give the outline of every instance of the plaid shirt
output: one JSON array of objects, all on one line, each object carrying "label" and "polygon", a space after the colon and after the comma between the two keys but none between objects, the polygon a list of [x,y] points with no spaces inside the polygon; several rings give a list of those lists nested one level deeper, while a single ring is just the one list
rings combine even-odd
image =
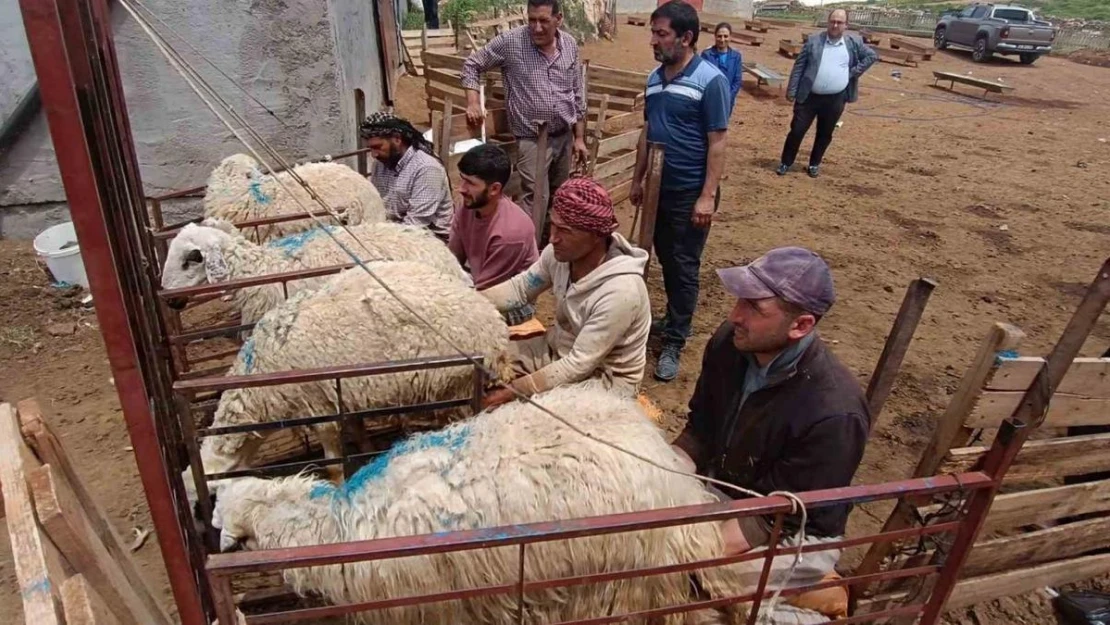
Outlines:
[{"label": "plaid shirt", "polygon": [[383,199],[389,220],[405,224],[425,227],[441,238],[447,240],[454,211],[446,172],[442,164],[434,156],[410,146],[393,169],[376,160],[370,177]]},{"label": "plaid shirt", "polygon": [[559,31],[555,58],[546,57],[532,42],[527,26],[521,26],[496,37],[483,48],[466,58],[462,73],[463,88],[477,90],[479,86],[479,75],[497,67],[501,68],[505,88],[510,130],[517,138],[533,138],[537,136],[533,121],[544,121],[548,123],[549,134],[560,135],[572,127],[577,121],[585,119],[586,112],[584,83],[577,44],[572,36],[564,31]]}]

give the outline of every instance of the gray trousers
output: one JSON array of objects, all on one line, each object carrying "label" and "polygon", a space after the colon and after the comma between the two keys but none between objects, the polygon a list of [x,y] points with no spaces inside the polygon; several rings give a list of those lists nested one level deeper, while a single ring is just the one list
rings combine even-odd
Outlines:
[{"label": "gray trousers", "polygon": [[[517,158],[515,166],[520,175],[521,195],[518,205],[532,217],[536,193],[535,182],[537,174],[537,161],[538,147],[536,138],[517,138]],[[542,162],[546,163],[549,187],[546,196],[549,204],[553,192],[569,177],[571,164],[571,147],[573,143],[573,130],[569,130],[559,136],[548,138],[547,149]],[[546,235],[541,240],[546,242]],[[549,221],[549,216],[545,221]]]}]

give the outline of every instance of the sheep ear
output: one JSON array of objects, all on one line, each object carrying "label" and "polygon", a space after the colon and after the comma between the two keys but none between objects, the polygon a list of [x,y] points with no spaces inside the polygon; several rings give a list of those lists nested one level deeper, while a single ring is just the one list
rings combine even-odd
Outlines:
[{"label": "sheep ear", "polygon": [[207,278],[210,283],[222,282],[229,278],[229,270],[221,252],[217,249],[212,249],[205,255],[204,264]]}]

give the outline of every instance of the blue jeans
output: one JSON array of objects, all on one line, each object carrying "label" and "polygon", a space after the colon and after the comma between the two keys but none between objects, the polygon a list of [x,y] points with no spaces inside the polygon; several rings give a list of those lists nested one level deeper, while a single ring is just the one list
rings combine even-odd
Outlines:
[{"label": "blue jeans", "polygon": [[692,221],[694,206],[701,192],[701,188],[688,190],[675,190],[661,189],[660,194],[653,243],[662,270],[667,302],[666,323],[662,336],[663,344],[682,348],[691,332],[692,320],[699,294],[699,274],[701,257],[710,229],[695,226]]}]

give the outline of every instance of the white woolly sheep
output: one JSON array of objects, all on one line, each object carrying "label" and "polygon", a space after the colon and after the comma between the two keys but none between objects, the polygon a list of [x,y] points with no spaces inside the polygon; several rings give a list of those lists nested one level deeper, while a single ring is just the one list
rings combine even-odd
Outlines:
[{"label": "white woolly sheep", "polygon": [[[665,471],[578,434],[527,403],[511,403],[434,432],[415,435],[372,461],[341,486],[301,476],[271,480],[252,478],[227,480],[218,490],[213,522],[220,530],[221,548],[264,549],[383,538],[541,522],[716,502],[697,479]],[[299,593],[316,592],[335,603],[352,603],[516,582],[519,552],[515,546],[287,570],[284,579]],[[684,563],[719,556],[723,545],[717,523],[698,524],[530,544],[525,561],[525,579],[540,580]],[[600,439],[616,443],[662,465],[681,470],[681,464],[657,428],[634,400],[606,392],[594,380],[537,394],[534,400]],[[532,623],[549,623],[644,610],[690,601],[691,585],[689,573],[675,573],[593,585],[582,585],[525,593],[525,621]],[[516,596],[492,596],[362,613],[361,624],[500,624],[516,622]],[[738,591],[740,580],[731,566],[696,572],[704,589],[717,598]],[[681,615],[650,622],[682,623]]]},{"label": "white woolly sheep", "polygon": [[[356,267],[337,274],[316,291],[302,291],[264,315],[240,350],[228,375],[243,375],[455,355],[454,351],[381,287],[363,269]],[[469,354],[481,356],[502,381],[512,377],[508,356],[508,328],[496,308],[480,293],[430,267],[412,262],[372,262],[367,265],[404,301]],[[465,397],[473,388],[471,365],[344,379],[342,385],[343,407],[347,412]],[[275,421],[303,416],[335,415],[338,403],[334,381],[324,381],[227,390],[221,396],[211,427]],[[205,438],[201,445],[201,459],[208,475],[249,466],[265,435],[230,434]],[[338,423],[314,426],[328,459],[342,456]],[[192,487],[191,475],[186,470],[185,483]]]},{"label": "white woolly sheep", "polygon": [[[469,285],[473,282],[448,248],[427,229],[386,222],[363,224],[347,227],[323,226],[271,240],[260,245],[248,240],[229,222],[217,219],[207,219],[199,225],[191,223],[182,229],[169,245],[162,273],[162,288],[173,289],[250,277],[347,263],[351,259],[323,228],[328,228],[347,248],[364,260],[417,261],[436,269]],[[241,324],[254,323],[269,310],[284,300],[282,284],[276,283],[237,290],[233,296],[241,312]],[[329,276],[287,282],[287,291],[292,295],[304,289],[318,288]],[[174,300],[168,303],[178,308],[185,300]]]},{"label": "white woolly sheep", "polygon": [[[287,171],[279,172],[276,177],[266,173],[252,157],[245,154],[235,154],[224,159],[210,174],[203,202],[205,216],[221,218],[236,223],[263,218],[325,210]],[[372,183],[350,167],[339,163],[323,162],[298,165],[292,169],[349,225],[380,222],[386,219],[384,204],[379,193]],[[318,224],[312,218],[305,218],[246,229],[246,236],[253,241],[260,242],[311,228]],[[320,221],[335,224],[335,218],[321,215]]]}]

